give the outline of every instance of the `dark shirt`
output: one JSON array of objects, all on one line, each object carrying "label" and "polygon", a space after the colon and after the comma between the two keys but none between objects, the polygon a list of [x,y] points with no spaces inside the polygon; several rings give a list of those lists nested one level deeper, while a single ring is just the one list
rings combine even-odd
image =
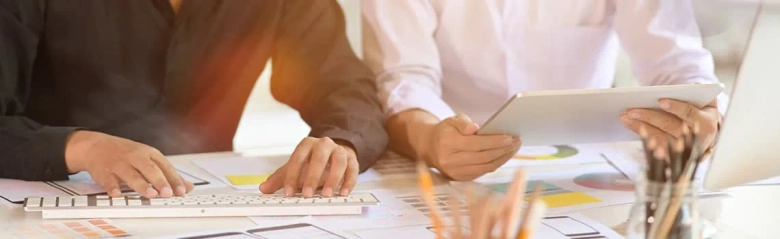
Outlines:
[{"label": "dark shirt", "polygon": [[347,41],[343,14],[336,0],[186,0],[176,15],[167,0],[0,0],[0,177],[30,180],[66,180],[68,175],[64,159],[64,150],[69,133],[82,128],[130,139],[155,147],[167,155],[232,150],[232,140],[249,94],[268,60],[272,60],[271,92],[276,99],[296,109],[311,128],[310,137],[329,137],[351,143],[356,150],[362,173],[382,152],[387,143],[372,73],[356,58]]}]

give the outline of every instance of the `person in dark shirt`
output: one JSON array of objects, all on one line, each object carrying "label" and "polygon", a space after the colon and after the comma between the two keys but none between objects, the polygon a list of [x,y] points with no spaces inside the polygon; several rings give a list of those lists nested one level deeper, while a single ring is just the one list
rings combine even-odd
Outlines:
[{"label": "person in dark shirt", "polygon": [[282,189],[287,196],[300,189],[305,196],[311,196],[318,186],[323,186],[322,196],[347,195],[354,188],[358,173],[368,168],[386,148],[387,140],[372,74],[353,53],[346,38],[343,14],[336,0],[230,0],[84,0],[76,2],[68,0],[0,0],[0,178],[31,180],[67,180],[70,174],[85,170],[112,196],[118,196],[121,182],[146,197],[183,195],[192,189],[192,184],[184,181],[163,155],[232,150],[232,140],[249,94],[268,60],[272,62],[271,91],[275,98],[299,111],[301,116],[311,127],[310,137],[302,140],[286,164],[276,171],[259,189],[266,194]]}]

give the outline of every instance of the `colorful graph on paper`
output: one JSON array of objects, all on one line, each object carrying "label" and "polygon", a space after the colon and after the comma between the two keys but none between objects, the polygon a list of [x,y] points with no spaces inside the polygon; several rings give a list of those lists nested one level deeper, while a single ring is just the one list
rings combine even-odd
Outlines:
[{"label": "colorful graph on paper", "polygon": [[[555,146],[546,147],[526,148],[522,148],[518,154],[513,157],[513,159],[524,160],[551,160],[562,159],[574,156],[578,154],[579,150],[573,146],[565,145],[557,145]],[[550,152],[547,151],[548,147],[554,149],[554,151]]]},{"label": "colorful graph on paper", "polygon": [[578,185],[589,188],[605,190],[620,191],[625,191],[629,192],[635,190],[634,184],[631,180],[619,173],[589,173],[578,176],[573,181]]},{"label": "colorful graph on paper", "polygon": [[[526,196],[529,197],[537,186],[537,185],[541,185],[542,191],[540,198],[542,200],[546,203],[549,208],[553,208],[574,206],[593,203],[598,203],[602,201],[595,197],[582,192],[575,192],[567,190],[550,183],[540,180],[533,180],[528,182],[528,186],[526,188]],[[493,184],[487,184],[487,186],[498,192],[506,193],[509,183],[495,183]],[[527,201],[530,198],[526,198]]]}]

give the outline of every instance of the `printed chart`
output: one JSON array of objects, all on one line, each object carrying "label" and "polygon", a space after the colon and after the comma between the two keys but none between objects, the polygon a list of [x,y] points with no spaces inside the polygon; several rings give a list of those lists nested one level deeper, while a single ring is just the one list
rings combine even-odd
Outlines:
[{"label": "printed chart", "polygon": [[[574,192],[566,190],[547,182],[539,180],[534,180],[529,182],[526,188],[526,200],[530,199],[533,191],[540,184],[542,189],[540,199],[546,203],[548,208],[553,208],[568,207],[601,202],[601,200],[582,192]],[[498,192],[505,193],[510,183],[497,183],[495,184],[487,184],[487,186]]]},{"label": "printed chart", "polygon": [[568,165],[575,164],[598,163],[606,161],[601,155],[602,151],[611,150],[600,145],[554,145],[552,146],[534,146],[522,147],[514,157],[505,163],[502,167],[519,167],[526,166],[549,165]]},{"label": "printed chart", "polygon": [[74,221],[42,224],[38,225],[19,225],[5,229],[20,238],[49,238],[72,239],[85,239],[127,236],[130,235],[125,231],[112,224],[106,220],[85,220],[83,221]]},{"label": "printed chart", "polygon": [[282,225],[269,227],[246,229],[239,229],[228,231],[203,232],[177,236],[177,238],[184,239],[274,239],[291,238],[312,239],[316,238],[333,239],[344,239],[345,237],[316,225],[308,223],[293,223],[295,224]]},{"label": "printed chart", "polygon": [[[535,232],[533,238],[554,239],[588,238],[599,239],[617,239],[624,238],[608,227],[604,225],[577,214],[567,215],[546,217],[542,219],[540,224],[536,226]],[[360,238],[367,239],[386,239],[409,238],[435,238],[435,234],[431,225],[426,224],[424,225],[414,225],[395,227],[372,228],[353,230],[352,232]],[[454,238],[446,234],[454,230],[444,230],[446,238]],[[464,228],[465,233],[469,232],[468,228]]]},{"label": "printed chart", "polygon": [[590,173],[588,174],[580,175],[573,180],[578,185],[589,188],[606,190],[623,191],[628,191],[630,192],[635,190],[634,184],[631,180],[619,173]]},{"label": "printed chart", "polygon": [[[577,210],[630,203],[634,201],[633,183],[624,177],[613,168],[607,165],[588,165],[577,169],[555,172],[533,174],[529,180],[526,189],[526,201],[538,184],[542,187],[541,199],[547,204],[549,213],[564,213]],[[475,181],[496,192],[506,193],[512,175],[507,174],[484,176]]]},{"label": "printed chart", "polygon": [[527,147],[520,150],[517,155],[514,156],[513,159],[524,160],[553,160],[566,158],[571,157],[579,153],[578,149],[568,145],[558,145],[554,146],[549,146],[555,149],[554,153],[545,152],[545,147]]}]

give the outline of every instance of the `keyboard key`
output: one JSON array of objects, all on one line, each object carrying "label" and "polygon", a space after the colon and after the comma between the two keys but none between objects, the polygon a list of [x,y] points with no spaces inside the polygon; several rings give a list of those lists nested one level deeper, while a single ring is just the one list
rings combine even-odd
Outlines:
[{"label": "keyboard key", "polygon": [[126,201],[124,197],[119,197],[117,198],[113,198],[111,199],[112,203],[112,206],[125,206],[127,205]]},{"label": "keyboard key", "polygon": [[153,199],[149,199],[150,201],[150,205],[165,205],[167,201],[168,200],[163,199],[159,199],[155,198]]},{"label": "keyboard key", "polygon": [[110,206],[110,200],[108,199],[97,199],[96,201],[96,205],[100,207],[106,207]]},{"label": "keyboard key", "polygon": [[329,198],[315,198],[313,202],[316,203],[330,203],[331,199]]},{"label": "keyboard key", "polygon": [[57,198],[55,197],[44,197],[43,200],[42,207],[56,207]]},{"label": "keyboard key", "polygon": [[40,207],[41,205],[41,198],[39,197],[31,197],[27,199],[26,207],[31,208]]},{"label": "keyboard key", "polygon": [[78,196],[74,197],[74,206],[79,207],[84,207],[88,206],[88,200],[87,196]]},{"label": "keyboard key", "polygon": [[73,202],[73,200],[72,198],[68,196],[63,196],[65,197],[59,197],[58,204],[57,206],[60,207],[71,207]]},{"label": "keyboard key", "polygon": [[139,199],[128,199],[128,201],[127,201],[129,206],[142,206],[142,201]]},{"label": "keyboard key", "polygon": [[109,196],[105,195],[97,195],[96,198],[99,199],[109,199]]}]

